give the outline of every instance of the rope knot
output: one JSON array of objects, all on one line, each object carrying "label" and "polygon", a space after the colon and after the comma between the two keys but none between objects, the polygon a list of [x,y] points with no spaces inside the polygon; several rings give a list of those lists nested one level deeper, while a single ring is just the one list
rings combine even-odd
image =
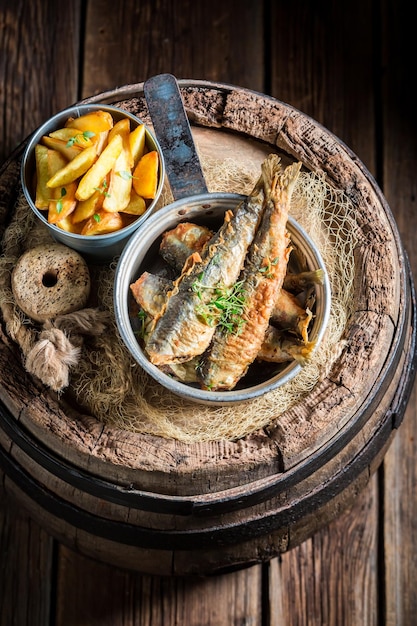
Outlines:
[{"label": "rope knot", "polygon": [[80,355],[81,349],[73,345],[62,331],[57,328],[48,328],[41,332],[38,340],[29,351],[26,356],[25,367],[26,369],[55,391],[59,391],[68,386],[69,382],[69,373],[70,367],[77,364]]}]

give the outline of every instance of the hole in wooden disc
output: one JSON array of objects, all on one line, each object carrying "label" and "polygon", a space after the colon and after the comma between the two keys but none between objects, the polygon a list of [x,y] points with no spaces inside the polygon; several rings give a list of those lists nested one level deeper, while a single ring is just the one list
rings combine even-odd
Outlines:
[{"label": "hole in wooden disc", "polygon": [[49,270],[43,275],[42,279],[42,283],[45,287],[50,288],[56,285],[57,284],[58,276],[57,272],[54,270]]}]

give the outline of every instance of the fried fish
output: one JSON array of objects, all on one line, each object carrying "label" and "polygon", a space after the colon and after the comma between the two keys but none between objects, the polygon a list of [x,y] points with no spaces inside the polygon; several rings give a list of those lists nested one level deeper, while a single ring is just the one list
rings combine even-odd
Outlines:
[{"label": "fried fish", "polygon": [[189,257],[178,280],[174,281],[173,288],[169,293],[163,310],[153,319],[153,327],[146,341],[145,347],[150,361],[156,365],[185,362],[204,352],[210,343],[215,329],[215,320],[209,320],[201,312],[206,304],[212,299],[217,287],[222,284],[226,289],[235,283],[243,266],[248,248],[254,237],[264,206],[264,192],[263,175],[261,175],[250,195],[240,202],[234,211],[227,211],[222,226],[205,245],[201,253],[195,253]]},{"label": "fried fish", "polygon": [[248,252],[243,270],[239,280],[243,284],[244,304],[242,315],[243,325],[238,332],[231,332],[218,328],[214,334],[210,347],[203,356],[199,372],[202,388],[209,390],[229,390],[233,389],[255,359],[261,347],[278,293],[282,286],[291,249],[287,227],[288,213],[291,197],[301,166],[300,162],[292,164],[282,171],[279,159],[276,155],[271,155],[262,163],[262,176],[265,198],[265,207],[258,230]]}]

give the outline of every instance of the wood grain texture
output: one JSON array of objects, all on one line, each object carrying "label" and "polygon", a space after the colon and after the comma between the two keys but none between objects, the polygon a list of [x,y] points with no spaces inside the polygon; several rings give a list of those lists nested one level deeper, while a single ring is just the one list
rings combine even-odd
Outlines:
[{"label": "wood grain texture", "polygon": [[[417,147],[408,60],[413,57],[413,28],[399,5],[391,0],[385,0],[383,4],[381,77],[380,86],[381,92],[383,132],[384,141],[382,146],[379,165],[384,192],[391,206],[407,252],[414,275],[417,275],[416,219],[417,211],[417,193],[415,171],[417,160]],[[416,456],[417,400],[414,390],[401,426],[384,462],[384,513],[383,538],[386,591],[384,607],[384,623],[388,626],[405,626],[414,623],[417,610],[417,598],[409,584],[416,576],[415,546],[417,541],[417,501],[416,496],[417,474]]]},{"label": "wood grain texture", "polygon": [[[49,504],[43,522],[50,532],[94,556],[95,544],[90,515],[94,515],[97,537],[117,542],[117,530],[110,532],[106,527],[125,524],[123,534],[131,536],[135,524],[139,531],[133,544],[152,557],[143,563],[143,572],[158,573],[151,554],[143,543],[147,536],[150,550],[160,547],[161,573],[198,572],[198,563],[212,572],[222,568],[218,547],[225,545],[224,560],[226,567],[247,560],[252,562],[273,555],[287,533],[303,541],[302,528],[308,534],[333,516],[323,506],[347,487],[347,479],[343,485],[340,468],[353,480],[374,458],[365,450],[381,423],[389,429],[391,404],[403,372],[400,361],[402,345],[405,341],[403,366],[410,341],[405,334],[410,331],[403,318],[409,314],[404,297],[404,268],[396,264],[403,257],[400,243],[372,181],[364,169],[356,167],[355,161],[339,142],[317,124],[283,104],[242,89],[219,87],[225,111],[221,117],[226,128],[278,144],[283,133],[296,155],[300,153],[333,176],[339,187],[354,198],[361,245],[357,247],[356,256],[384,241],[384,264],[378,262],[380,254],[366,255],[366,263],[357,262],[358,308],[351,316],[346,332],[347,343],[338,360],[310,395],[276,420],[277,425],[238,441],[186,446],[176,442],[128,433],[106,426],[102,428],[75,412],[67,413],[68,407],[36,384],[24,383],[30,393],[27,398],[22,388],[9,399],[4,385],[4,401],[15,409],[23,428],[75,465],[57,478],[51,469],[50,455],[45,451],[46,461],[33,461],[28,450],[19,450],[20,435],[11,435],[15,443],[10,446],[11,460],[34,482],[30,490],[19,483],[20,490],[36,493],[35,502],[54,500],[54,506],[70,511],[78,532]],[[119,501],[78,487],[72,476],[78,469],[92,471],[93,461],[99,476],[116,482],[115,494]],[[176,510],[158,508],[159,500],[166,506],[169,498],[158,498],[159,493],[186,497],[182,502],[197,516],[177,517]],[[109,558],[119,565],[134,567],[142,553],[133,549],[127,563],[123,562],[124,547],[119,552],[109,543]],[[205,88],[191,86],[185,93],[186,108],[194,110],[194,100]],[[177,559],[171,568],[169,552],[193,549],[188,558]],[[152,507],[140,507],[142,490],[154,492]],[[12,370],[4,368],[9,391],[18,375]],[[271,532],[271,546],[267,551],[259,536]],[[276,485],[256,484],[257,479],[275,478]],[[332,438],[340,438],[344,441],[330,454]],[[367,459],[354,474],[351,460],[359,460]],[[96,547],[97,556],[105,556],[104,541]],[[274,477],[280,458],[285,475]],[[248,549],[248,537],[253,539],[253,556]],[[207,537],[212,545],[213,555],[207,552]],[[45,485],[50,495],[48,499],[39,485]],[[313,516],[319,502],[323,513]],[[52,460],[55,472],[60,458]],[[123,96],[123,89],[118,89],[114,96]],[[235,552],[228,543],[238,543]],[[197,538],[200,543],[201,555],[197,552]],[[379,444],[384,447],[388,434]],[[32,442],[32,451],[40,453]],[[35,516],[39,507],[31,508]],[[312,521],[304,524],[303,516]],[[391,347],[396,352],[389,358]],[[286,547],[295,545],[290,539]],[[363,311],[363,302],[370,307]]]},{"label": "wood grain texture", "polygon": [[77,0],[62,6],[52,2],[38,2],[28,3],[22,0],[10,3],[2,0],[0,7],[0,74],[2,78],[2,88],[0,92],[0,108],[2,112],[2,138],[0,150],[0,162],[3,162],[20,143],[47,118],[77,100],[78,90],[79,63],[78,58],[80,39],[81,2]]},{"label": "wood grain texture", "polygon": [[53,539],[23,512],[18,510],[12,501],[10,506],[6,506],[5,496],[0,489],[1,502],[0,511],[0,553],[1,557],[0,576],[0,624],[4,625],[13,624],[32,626],[43,624],[48,624],[51,614],[51,606],[53,579]]},{"label": "wood grain texture", "polygon": [[[73,552],[61,547],[60,552],[57,589],[60,599],[55,626],[75,626],[79,624],[98,623],[102,626],[118,626],[158,624],[168,626],[179,624],[190,626],[223,626],[230,624],[251,624],[261,626],[262,621],[261,565],[217,577],[188,579],[142,576],[106,566],[85,558],[76,557]],[[111,593],[102,594],[104,581]]]},{"label": "wood grain texture", "polygon": [[[377,557],[377,523],[378,519],[377,496],[377,480],[375,476],[368,488],[362,492],[348,514],[342,516],[302,545],[283,555],[280,560],[272,561],[269,568],[270,626],[278,626],[284,622],[293,626],[321,626],[325,624],[342,624],[346,626],[356,626],[360,624],[375,626],[379,623],[378,590],[376,575],[378,566]],[[281,623],[282,615],[286,616],[286,621]]]},{"label": "wood grain texture", "polygon": [[262,91],[264,86],[263,55],[263,3],[255,0],[238,0],[203,2],[164,0],[141,3],[130,0],[115,3],[108,0],[88,3],[82,98],[119,86],[144,81],[152,75],[169,72],[175,74],[177,78],[191,78],[227,82]]}]

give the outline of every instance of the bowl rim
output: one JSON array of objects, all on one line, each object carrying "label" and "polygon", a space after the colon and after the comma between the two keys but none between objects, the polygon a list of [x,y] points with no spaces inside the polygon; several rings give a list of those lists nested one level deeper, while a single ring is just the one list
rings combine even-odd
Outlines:
[{"label": "bowl rim", "polygon": [[[301,371],[302,366],[293,360],[280,372],[266,381],[241,389],[218,391],[206,391],[181,382],[164,373],[155,365],[150,362],[137,340],[130,322],[129,305],[129,286],[143,261],[143,257],[133,272],[132,264],[137,260],[141,244],[148,231],[152,231],[156,225],[165,223],[166,219],[177,211],[177,223],[188,219],[183,205],[194,205],[217,202],[233,204],[233,206],[247,196],[242,194],[219,192],[195,195],[170,203],[149,217],[145,225],[131,237],[121,254],[115,272],[113,296],[114,315],[120,337],[134,359],[151,377],[168,390],[177,395],[197,403],[209,405],[223,405],[246,402],[284,385],[291,380]],[[315,335],[315,350],[321,342],[329,322],[331,303],[331,289],[327,270],[320,252],[306,231],[293,217],[289,216],[288,221],[291,230],[297,233],[307,245],[317,268],[324,268],[324,279],[321,287],[324,296],[321,306],[321,323]],[[146,250],[153,244],[170,225],[168,225],[156,235]],[[264,389],[267,383],[269,389]]]},{"label": "bowl rim", "polygon": [[[127,237],[137,229],[153,212],[162,192],[165,179],[165,161],[163,152],[155,133],[150,129],[148,124],[138,116],[131,112],[111,104],[87,103],[81,103],[69,106],[54,114],[35,129],[29,137],[22,155],[20,170],[20,183],[27,202],[35,215],[54,233],[61,237],[78,242],[94,241],[93,246],[100,242],[100,247],[107,243]],[[46,129],[75,112],[79,113],[79,118],[84,112],[102,110],[116,113],[122,117],[127,117],[137,124],[143,124],[146,132],[158,151],[160,162],[159,180],[156,195],[145,212],[130,224],[114,232],[91,236],[65,231],[54,224],[49,223],[42,211],[35,206],[34,200],[30,192],[31,186],[28,181],[29,174],[28,169],[28,164],[36,146],[44,134]]]}]

